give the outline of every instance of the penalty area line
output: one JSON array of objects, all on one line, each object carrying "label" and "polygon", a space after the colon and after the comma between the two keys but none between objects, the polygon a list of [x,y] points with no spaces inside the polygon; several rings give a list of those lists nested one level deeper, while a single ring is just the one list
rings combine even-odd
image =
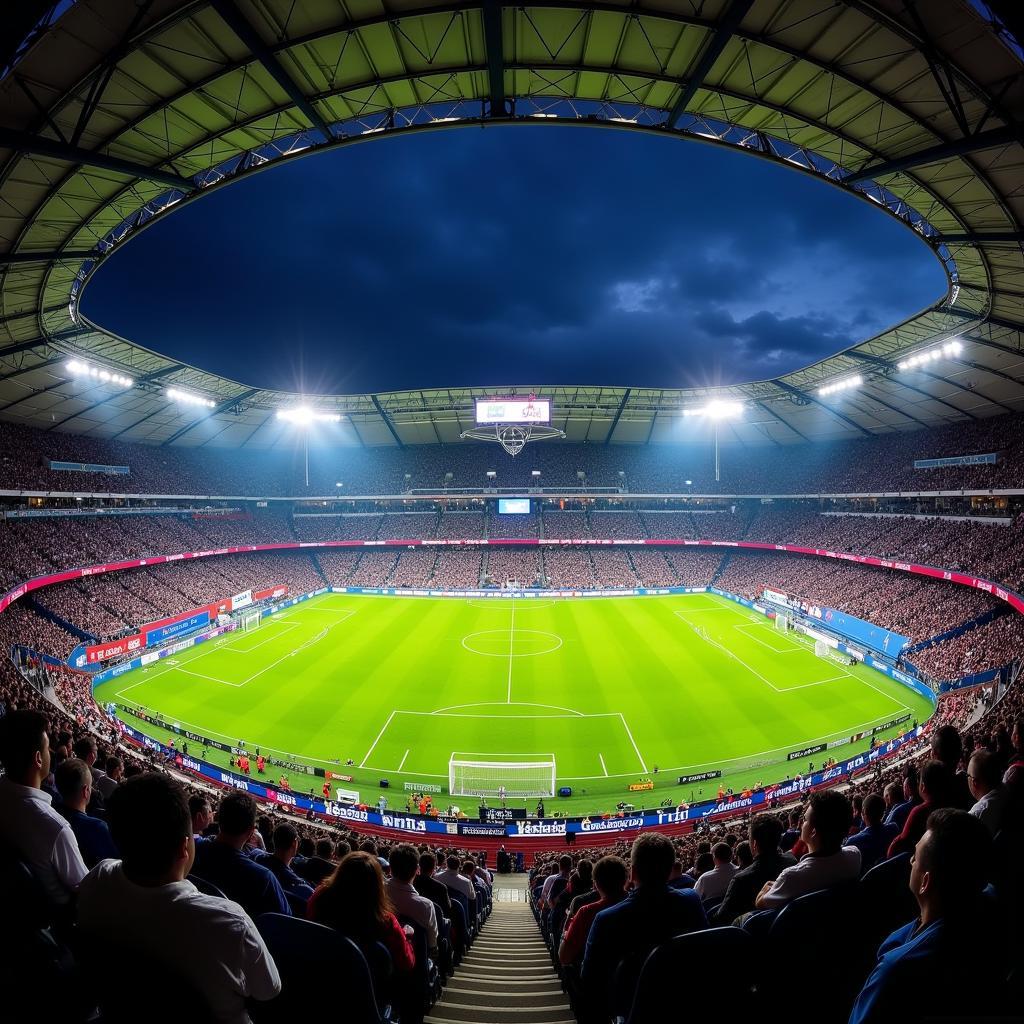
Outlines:
[{"label": "penalty area line", "polygon": [[397,772],[401,772],[403,768],[407,758],[410,752],[410,749],[407,749],[404,754],[396,770]]},{"label": "penalty area line", "polygon": [[364,757],[360,763],[359,767],[363,768],[379,741],[390,724],[396,712],[393,710],[386,721]]},{"label": "penalty area line", "polygon": [[603,754],[599,753],[598,755],[604,777],[608,777],[609,774],[603,757]]},{"label": "penalty area line", "polygon": [[641,754],[630,729],[622,713],[618,713],[628,737],[631,743],[641,765],[644,775],[648,774],[649,770]]}]

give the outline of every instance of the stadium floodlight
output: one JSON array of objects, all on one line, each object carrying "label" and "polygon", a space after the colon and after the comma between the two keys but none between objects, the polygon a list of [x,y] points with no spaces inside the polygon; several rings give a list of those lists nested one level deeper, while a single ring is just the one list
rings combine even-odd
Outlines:
[{"label": "stadium floodlight", "polygon": [[952,339],[940,345],[913,354],[898,363],[897,368],[902,371],[915,368],[945,358],[955,358],[960,355],[963,350],[963,344],[957,339]]},{"label": "stadium floodlight", "polygon": [[298,406],[285,409],[279,409],[276,414],[277,419],[301,428],[304,451],[305,475],[305,483],[308,489],[309,483],[309,461],[308,457],[309,443],[309,428],[318,423],[339,423],[343,418],[340,414],[332,413],[318,412],[307,406]]},{"label": "stadium floodlight", "polygon": [[853,389],[862,386],[864,378],[860,375],[854,375],[817,389],[820,396],[825,396]]},{"label": "stadium floodlight", "polygon": [[216,403],[212,400],[192,393],[179,390],[179,389],[170,388],[166,390],[166,396],[168,400],[178,402],[184,404],[212,409],[216,407]]},{"label": "stadium floodlight", "polygon": [[743,403],[732,401],[712,400],[706,406],[684,409],[682,414],[687,417],[698,416],[704,416],[713,420],[724,420],[742,416],[744,409]]},{"label": "stadium floodlight", "polygon": [[87,377],[97,380],[102,383],[114,384],[128,389],[134,386],[134,380],[130,377],[104,369],[83,361],[72,359],[66,365],[66,369],[75,376]]},{"label": "stadium floodlight", "polygon": [[682,410],[685,417],[702,416],[713,422],[714,430],[715,481],[720,481],[719,434],[719,422],[741,417],[744,412],[744,405],[740,402],[714,399],[709,402],[704,406]]},{"label": "stadium floodlight", "polygon": [[318,412],[306,406],[300,406],[287,409],[281,409],[277,411],[277,418],[300,426],[309,426],[316,422],[338,423],[343,417],[339,414]]}]

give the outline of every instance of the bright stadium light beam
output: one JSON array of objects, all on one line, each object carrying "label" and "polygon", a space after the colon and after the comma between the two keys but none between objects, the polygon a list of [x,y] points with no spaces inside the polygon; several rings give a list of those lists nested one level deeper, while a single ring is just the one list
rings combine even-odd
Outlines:
[{"label": "bright stadium light beam", "polygon": [[105,384],[113,384],[126,388],[134,387],[134,381],[131,377],[92,365],[84,361],[73,359],[66,364],[66,369],[74,376],[88,377],[99,381]]},{"label": "bright stadium light beam", "polygon": [[955,359],[963,352],[963,343],[958,339],[951,339],[937,346],[919,351],[900,361],[896,368],[902,371],[916,368],[941,359]]},{"label": "bright stadium light beam", "polygon": [[826,396],[857,388],[863,385],[863,377],[860,375],[854,375],[817,389],[820,396]]},{"label": "bright stadium light beam", "polygon": [[305,482],[308,489],[309,483],[309,465],[308,454],[309,428],[318,423],[339,423],[343,417],[336,413],[319,412],[307,406],[298,406],[285,409],[279,409],[276,414],[277,419],[301,428],[303,440],[305,469]]},{"label": "bright stadium light beam", "polygon": [[199,395],[172,388],[166,389],[166,397],[171,401],[177,402],[182,404],[213,409],[217,405],[214,401]]},{"label": "bright stadium light beam", "polygon": [[713,425],[715,462],[715,480],[720,482],[719,422],[740,418],[744,412],[744,404],[740,402],[714,399],[708,402],[705,406],[682,410],[685,417],[702,416],[712,421]]}]

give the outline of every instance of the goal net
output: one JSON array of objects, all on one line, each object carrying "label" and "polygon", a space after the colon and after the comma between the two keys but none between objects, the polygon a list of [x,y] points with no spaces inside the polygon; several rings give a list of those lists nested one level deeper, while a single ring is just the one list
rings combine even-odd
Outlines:
[{"label": "goal net", "polygon": [[449,791],[452,796],[467,796],[501,798],[530,798],[555,796],[556,765],[554,755],[540,755],[529,761],[501,760],[477,760],[467,759],[456,753],[451,756],[449,763]]},{"label": "goal net", "polygon": [[832,649],[829,644],[822,640],[814,640],[814,651],[816,656],[820,658],[829,658],[831,655]]},{"label": "goal net", "polygon": [[784,613],[777,612],[774,621],[776,629],[785,633],[789,629],[790,623],[790,616]]},{"label": "goal net", "polygon": [[241,627],[244,632],[258,628],[261,622],[261,614],[258,612],[244,613],[241,617]]}]

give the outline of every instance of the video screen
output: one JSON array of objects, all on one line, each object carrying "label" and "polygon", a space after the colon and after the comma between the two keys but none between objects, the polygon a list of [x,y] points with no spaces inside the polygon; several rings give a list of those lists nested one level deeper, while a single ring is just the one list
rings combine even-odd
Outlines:
[{"label": "video screen", "polygon": [[526,498],[504,498],[498,500],[498,514],[522,515],[531,513],[530,499]]},{"label": "video screen", "polygon": [[476,425],[501,424],[524,424],[528,423],[549,424],[551,416],[550,399],[476,399]]}]

